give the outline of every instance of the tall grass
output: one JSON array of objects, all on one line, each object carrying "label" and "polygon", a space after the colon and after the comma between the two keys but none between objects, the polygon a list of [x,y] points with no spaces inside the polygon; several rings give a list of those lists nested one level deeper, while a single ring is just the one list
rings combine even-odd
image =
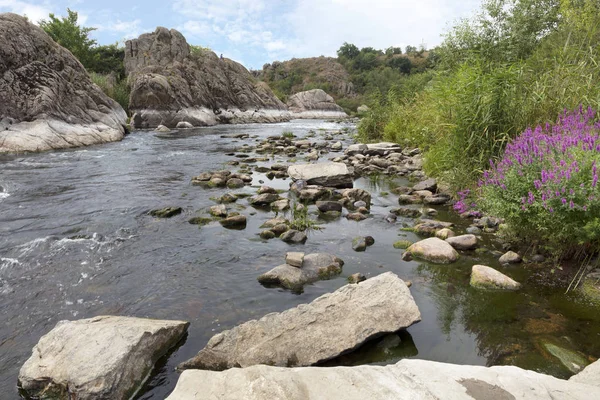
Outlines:
[{"label": "tall grass", "polygon": [[128,110],[129,106],[130,89],[125,79],[119,81],[113,75],[105,75],[92,72],[89,74],[92,80],[104,93],[121,105],[126,112]]}]

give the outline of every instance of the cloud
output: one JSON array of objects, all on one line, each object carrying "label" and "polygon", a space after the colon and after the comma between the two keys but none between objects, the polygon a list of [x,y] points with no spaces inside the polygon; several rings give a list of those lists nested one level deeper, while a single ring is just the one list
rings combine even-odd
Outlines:
[{"label": "cloud", "polygon": [[10,0],[0,0],[0,12],[10,12],[18,14],[27,16],[30,21],[36,24],[43,19],[47,19],[49,14],[52,12],[50,7],[48,3],[38,4],[34,4],[20,1]]},{"label": "cloud", "polygon": [[122,39],[130,39],[138,37],[143,31],[141,27],[141,20],[137,19],[129,21],[122,21],[118,18],[116,21],[109,24],[99,24],[93,25],[97,32],[105,32],[110,34],[114,36],[118,36]]}]

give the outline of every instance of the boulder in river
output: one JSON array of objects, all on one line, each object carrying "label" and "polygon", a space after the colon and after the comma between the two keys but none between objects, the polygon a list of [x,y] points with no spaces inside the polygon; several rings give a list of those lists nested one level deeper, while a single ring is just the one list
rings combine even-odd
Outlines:
[{"label": "boulder in river", "polygon": [[[286,230],[281,234],[280,239],[286,243],[295,244],[304,244],[307,240],[307,235],[303,232],[296,230],[288,230],[288,226],[283,226]],[[272,230],[276,229],[278,226],[272,228]]]},{"label": "boulder in river", "polygon": [[472,234],[468,234],[464,235],[449,237],[444,240],[457,250],[471,250],[477,247],[478,240],[476,236]]},{"label": "boulder in river", "polygon": [[236,368],[221,372],[197,370],[187,370],[182,373],[174,391],[166,400],[194,400],[200,392],[206,399],[238,399],[256,400],[280,398],[299,400],[306,399],[383,400],[398,399],[497,400],[529,399],[534,400],[556,399],[587,400],[600,398],[600,388],[595,380],[588,383],[575,378],[568,381],[513,366],[495,366],[491,367],[448,364],[426,360],[404,359],[395,364],[383,366],[365,365],[350,367],[318,367],[286,368],[258,365],[246,368]]},{"label": "boulder in river", "polygon": [[[245,368],[254,365],[261,364],[290,367],[297,366],[310,366],[333,358],[356,348],[367,340],[406,328],[420,320],[420,312],[406,284],[393,273],[388,272],[360,283],[346,285],[332,293],[325,294],[308,304],[304,304],[280,313],[271,313],[258,320],[252,320],[216,335],[211,338],[205,348],[200,351],[197,356],[179,365],[183,369],[194,368],[220,370],[237,367]],[[272,395],[261,398],[273,398]]]},{"label": "boulder in river", "polygon": [[180,207],[168,207],[160,209],[152,210],[148,213],[152,216],[158,218],[170,218],[174,216],[182,213],[183,209]]},{"label": "boulder in river", "polygon": [[499,258],[499,262],[502,264],[514,264],[519,263],[523,260],[519,254],[512,251],[508,251]]},{"label": "boulder in river", "polygon": [[19,373],[19,386],[30,398],[91,400],[96,399],[126,400],[132,397],[148,377],[156,361],[178,343],[187,330],[189,323],[182,321],[171,321],[115,316],[99,316],[93,318],[71,321],[61,321],[47,334],[42,337],[33,349],[32,355],[22,367]]},{"label": "boulder in river", "polygon": [[[319,280],[328,279],[341,273],[344,262],[336,256],[325,253],[315,253],[302,256],[302,265],[298,268],[298,263],[293,260],[288,260],[286,255],[286,264],[278,266],[258,277],[258,281],[263,284],[270,285],[276,285],[293,290],[300,290],[304,285],[315,282]],[[289,254],[304,254],[302,253],[286,253]]]},{"label": "boulder in river", "polygon": [[127,114],[117,102],[105,95],[99,87],[93,83],[84,67],[70,52],[56,43],[39,27],[28,21],[25,17],[10,13],[0,13],[0,153],[13,152],[32,152],[91,145],[121,140],[126,132]]},{"label": "boulder in river", "polygon": [[301,180],[310,185],[317,185],[338,188],[353,188],[353,182],[352,173],[344,163],[340,163],[326,162],[328,163],[308,164],[301,164],[291,165],[288,169],[288,174],[294,181]]},{"label": "boulder in river", "polygon": [[355,144],[351,145],[346,149],[345,153],[350,156],[358,154],[376,156],[374,155],[381,156],[387,155],[391,153],[400,153],[402,150],[398,144],[389,142],[379,142],[381,143],[361,144]]},{"label": "boulder in river", "polygon": [[239,214],[237,215],[230,215],[223,219],[219,221],[221,225],[225,228],[230,229],[236,229],[238,230],[245,229],[247,222],[247,218],[243,215]]},{"label": "boulder in river", "polygon": [[481,265],[473,265],[470,280],[470,285],[477,288],[488,289],[513,290],[518,290],[522,285],[509,277],[494,269],[493,268]]},{"label": "boulder in river", "polygon": [[412,257],[417,258],[434,263],[447,264],[454,262],[459,258],[459,256],[455,249],[448,243],[436,237],[433,237],[422,240],[411,245],[403,254],[403,259],[408,260],[412,259]]}]

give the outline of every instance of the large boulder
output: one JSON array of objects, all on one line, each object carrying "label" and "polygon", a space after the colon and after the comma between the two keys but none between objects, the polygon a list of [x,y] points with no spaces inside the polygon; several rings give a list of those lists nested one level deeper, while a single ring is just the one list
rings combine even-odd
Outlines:
[{"label": "large boulder", "polygon": [[477,288],[487,289],[518,290],[522,285],[509,277],[494,269],[493,268],[481,265],[473,265],[470,280],[470,285]]},{"label": "large boulder", "polygon": [[336,104],[333,98],[324,91],[320,89],[315,89],[297,93],[288,98],[287,105],[294,118],[314,119],[325,118],[344,118],[348,117],[341,107]]},{"label": "large boulder", "polygon": [[288,174],[294,181],[301,180],[310,185],[317,185],[338,188],[353,188],[353,180],[352,173],[344,163],[326,162],[327,163],[309,164],[300,164],[288,166]]},{"label": "large boulder", "polygon": [[193,126],[213,125],[219,123],[277,122],[290,120],[290,116],[286,106],[273,93],[266,83],[257,81],[241,64],[225,58],[221,58],[211,51],[196,48],[192,50],[181,33],[175,30],[159,27],[152,33],[146,33],[136,39],[127,41],[124,62],[129,82],[131,86],[130,109],[133,113],[132,124],[138,128],[152,128],[161,124],[171,128],[182,122],[187,122]]},{"label": "large boulder", "polygon": [[170,321],[114,316],[100,316],[94,318],[71,321],[61,321],[49,333],[42,337],[33,350],[32,355],[21,368],[18,379],[19,385],[29,398],[58,399],[76,399],[81,400],[104,399],[125,400],[132,397],[148,377],[156,361],[180,341],[190,324],[183,321]]},{"label": "large boulder", "polygon": [[293,290],[299,290],[305,285],[323,279],[327,279],[340,274],[344,265],[344,261],[333,255],[324,253],[316,253],[303,256],[303,261],[300,267],[290,262],[276,267],[258,277],[258,281],[263,284],[270,285],[276,285]]},{"label": "large boulder", "polygon": [[2,13],[0,17],[0,153],[38,151],[83,146],[120,140],[126,132],[127,115],[119,104],[107,96],[91,80],[84,67],[70,52],[57,44],[41,29],[23,17],[12,13]]},{"label": "large boulder", "polygon": [[580,372],[569,379],[569,381],[579,383],[593,385],[600,387],[600,361],[596,361],[588,366]]},{"label": "large boulder", "polygon": [[345,153],[350,156],[358,154],[377,156],[382,156],[387,155],[391,153],[400,153],[402,150],[398,144],[389,142],[379,142],[381,143],[361,144],[355,144],[351,145],[346,149]]},{"label": "large boulder", "polygon": [[[420,313],[406,284],[393,273],[388,272],[360,283],[347,285],[332,293],[325,294],[308,304],[303,304],[280,313],[271,313],[258,320],[251,320],[230,330],[222,332],[212,337],[205,348],[200,351],[197,356],[179,366],[184,369],[195,368],[217,370],[261,364],[290,367],[313,365],[333,358],[356,348],[366,341],[385,334],[406,328],[420,320]],[[261,398],[274,398],[267,396]]]},{"label": "large boulder", "polygon": [[444,264],[455,262],[459,256],[456,250],[448,243],[436,237],[432,237],[420,241],[411,245],[403,254],[403,259],[408,260],[412,259],[412,257],[435,263]]},{"label": "large boulder", "polygon": [[600,387],[574,380],[568,381],[512,366],[498,366],[490,367],[449,364],[425,360],[404,359],[393,365],[381,366],[369,365],[350,367],[332,367],[284,368],[261,365],[221,372],[194,370],[184,371],[168,400],[190,400],[202,398],[221,400],[237,398],[247,400],[280,399],[296,400],[307,399],[382,400],[401,399],[493,400],[527,399],[536,400],[557,399],[584,400],[600,398]]}]

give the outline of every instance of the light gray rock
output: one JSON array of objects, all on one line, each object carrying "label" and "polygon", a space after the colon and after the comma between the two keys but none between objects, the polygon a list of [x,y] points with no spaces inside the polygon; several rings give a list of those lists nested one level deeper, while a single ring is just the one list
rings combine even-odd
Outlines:
[{"label": "light gray rock", "polygon": [[300,268],[303,266],[304,258],[305,254],[302,252],[288,252],[289,253],[286,253],[285,261],[286,259],[286,264],[290,265],[294,267]]},{"label": "light gray rock", "polygon": [[[478,241],[476,236],[472,234],[468,234],[464,235],[449,237],[444,240],[457,250],[470,250],[476,248]],[[436,234],[437,237],[437,231]]]},{"label": "light gray rock", "polygon": [[[305,243],[307,239],[307,235],[303,232],[296,230],[288,230],[287,226],[285,226],[286,230],[280,237],[282,241],[292,244],[303,244]],[[271,230],[273,230],[277,227],[275,227]]]},{"label": "light gray rock", "polygon": [[209,212],[212,216],[219,217],[226,217],[228,213],[227,207],[223,204],[219,204],[210,207]]},{"label": "light gray rock", "polygon": [[[249,321],[230,330],[219,333],[211,338],[206,347],[199,352],[197,356],[179,366],[184,369],[193,368],[217,370],[261,364],[292,367],[297,366],[309,366],[335,357],[357,347],[369,339],[406,328],[420,320],[420,313],[405,283],[393,273],[389,272],[367,280],[357,285],[347,285],[332,293],[325,294],[308,304],[304,304],[280,313],[271,313],[258,320]],[[282,396],[267,396],[261,398],[276,398]],[[300,269],[289,267],[301,271],[305,268]]]},{"label": "light gray rock", "polygon": [[338,141],[338,142],[335,143],[331,145],[331,149],[336,151],[341,150],[343,146],[342,147],[342,143]]},{"label": "light gray rock", "polygon": [[521,284],[515,281],[509,277],[492,268],[481,265],[473,265],[470,280],[470,285],[477,288],[488,289],[517,290],[521,287]]},{"label": "light gray rock", "polygon": [[33,152],[90,145],[121,140],[126,132],[127,115],[120,105],[103,93],[101,89],[92,82],[84,67],[70,52],[57,44],[40,28],[21,16],[10,13],[0,13],[0,153],[23,152]]},{"label": "light gray rock", "polygon": [[279,194],[273,193],[266,193],[254,196],[249,199],[249,203],[254,206],[266,206],[279,200],[280,198]]},{"label": "light gray rock", "polygon": [[287,264],[280,265],[263,274],[258,277],[258,281],[263,284],[270,285],[277,285],[292,290],[301,290],[304,285],[315,282],[319,280],[328,279],[341,273],[344,262],[340,259],[333,255],[325,253],[312,253],[304,256],[301,268]]},{"label": "light gray rock", "polygon": [[353,239],[352,244],[352,248],[353,250],[358,252],[362,252],[366,251],[367,245],[366,241],[364,237],[358,237]]},{"label": "light gray rock", "polygon": [[246,216],[242,215],[231,215],[224,219],[219,221],[221,225],[225,228],[230,229],[242,229],[246,228],[247,220]]},{"label": "light gray rock", "polygon": [[520,255],[512,251],[508,251],[499,258],[499,262],[502,264],[514,264],[519,263],[523,260],[522,259]]},{"label": "light gray rock", "polygon": [[301,180],[310,185],[316,185],[339,188],[351,188],[353,185],[353,180],[351,172],[344,163],[340,163],[326,162],[328,163],[308,164],[303,164],[291,165],[288,169],[288,174],[294,181]]},{"label": "light gray rock", "polygon": [[600,361],[597,361],[587,366],[584,370],[583,370],[569,379],[570,382],[592,385],[600,387]]},{"label": "light gray rock", "polygon": [[105,399],[124,400],[129,399],[140,387],[151,371],[156,361],[161,357],[181,339],[187,330],[189,323],[182,321],[170,321],[114,316],[99,316],[94,318],[71,321],[60,321],[53,330],[43,336],[33,350],[33,354],[22,367],[19,373],[19,386],[32,398],[71,399],[86,400]]},{"label": "light gray rock", "polygon": [[317,119],[324,118],[334,119],[335,118],[344,118],[348,117],[341,107],[336,104],[333,98],[320,88],[297,93],[289,97],[287,104],[289,110],[292,114],[293,118]]},{"label": "light gray rock", "polygon": [[455,249],[448,243],[436,237],[432,237],[420,241],[411,245],[403,254],[403,259],[410,260],[412,257],[422,259],[433,263],[446,264],[454,262],[458,260],[459,256]]},{"label": "light gray rock", "polygon": [[363,104],[364,105],[360,105],[362,106],[357,107],[357,112],[358,114],[362,114],[366,113],[371,109],[368,106]]},{"label": "light gray rock", "polygon": [[428,179],[420,182],[414,185],[413,188],[414,191],[429,191],[435,193],[437,189],[437,182],[434,178],[430,178]]},{"label": "light gray rock", "polygon": [[193,128],[193,125],[190,123],[186,121],[181,121],[177,123],[176,128],[181,129],[189,129]]},{"label": "light gray rock", "polygon": [[355,144],[351,145],[346,149],[345,154],[352,156],[357,154],[370,155],[377,155],[382,156],[391,153],[398,153],[402,151],[401,147],[397,143],[384,142],[379,143],[366,144]]},{"label": "light gray rock", "polygon": [[317,200],[316,205],[319,211],[324,213],[327,212],[341,212],[342,210],[342,206],[339,202],[335,201],[318,201]]},{"label": "light gray rock", "polygon": [[171,132],[171,129],[163,125],[159,125],[153,130],[160,133],[166,133]]},{"label": "light gray rock", "polygon": [[443,240],[445,240],[449,238],[453,238],[455,235],[454,231],[448,228],[443,228],[439,230],[438,229],[435,233],[435,236]]},{"label": "light gray rock", "polygon": [[[330,399],[359,400],[502,400],[546,400],[550,399],[587,400],[600,398],[600,388],[576,381],[568,381],[512,366],[498,366],[490,367],[449,364],[417,359],[404,359],[393,365],[381,366],[368,365],[351,367],[319,367],[285,368],[259,365],[241,369],[237,368],[222,372],[191,370],[183,372],[174,391],[167,400],[194,400],[207,399],[220,400],[239,399],[252,400],[275,399],[297,400]],[[363,283],[354,286],[362,287]]]},{"label": "light gray rock", "polygon": [[271,204],[271,209],[274,211],[284,211],[289,209],[290,207],[290,200],[286,198],[279,200],[272,203]]}]

